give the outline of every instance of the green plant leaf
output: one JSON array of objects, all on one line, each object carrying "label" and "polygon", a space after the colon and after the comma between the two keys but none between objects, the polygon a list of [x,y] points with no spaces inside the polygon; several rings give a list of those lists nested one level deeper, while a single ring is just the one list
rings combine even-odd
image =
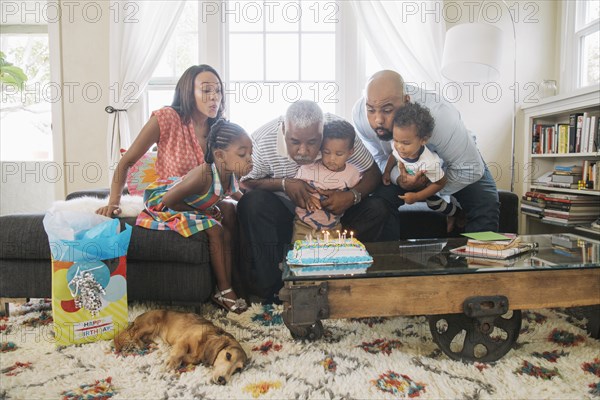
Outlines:
[{"label": "green plant leaf", "polygon": [[17,86],[21,91],[24,85],[28,78],[21,68],[11,65],[0,65],[0,83],[7,84],[12,84]]}]

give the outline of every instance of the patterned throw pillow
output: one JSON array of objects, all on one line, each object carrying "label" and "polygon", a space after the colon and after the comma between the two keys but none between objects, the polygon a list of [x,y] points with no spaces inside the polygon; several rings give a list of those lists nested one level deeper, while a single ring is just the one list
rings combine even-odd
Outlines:
[{"label": "patterned throw pillow", "polygon": [[[131,195],[143,196],[145,190],[148,185],[158,179],[155,169],[155,165],[157,156],[157,152],[148,152],[141,157],[129,170],[126,182],[128,190]],[[126,150],[121,149],[121,154],[124,154]]]}]

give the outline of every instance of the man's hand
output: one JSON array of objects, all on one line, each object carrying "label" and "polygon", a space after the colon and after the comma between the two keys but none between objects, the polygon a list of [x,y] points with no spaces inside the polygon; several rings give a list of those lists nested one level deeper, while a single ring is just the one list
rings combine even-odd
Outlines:
[{"label": "man's hand", "polygon": [[318,192],[326,198],[321,201],[322,208],[334,214],[339,215],[343,214],[346,210],[354,205],[354,194],[350,191],[329,190],[325,190],[319,189]]},{"label": "man's hand", "polygon": [[428,182],[426,175],[426,171],[417,171],[415,175],[411,175],[407,172],[405,167],[403,163],[399,163],[398,167],[400,174],[397,180],[397,184],[402,188],[408,191],[414,191],[414,192],[422,190],[426,186]]},{"label": "man's hand", "polygon": [[384,185],[388,186],[391,184],[391,180],[390,173],[388,172],[384,172],[382,175],[382,181]]},{"label": "man's hand", "polygon": [[412,204],[418,201],[419,201],[416,194],[412,192],[408,192],[403,195],[399,195],[398,197],[403,200],[404,200],[406,204]]},{"label": "man's hand", "polygon": [[317,199],[310,194],[317,193],[317,190],[313,188],[307,183],[301,180],[286,178],[285,181],[285,192],[296,206],[312,211],[316,209],[321,209],[321,205],[318,199]]}]

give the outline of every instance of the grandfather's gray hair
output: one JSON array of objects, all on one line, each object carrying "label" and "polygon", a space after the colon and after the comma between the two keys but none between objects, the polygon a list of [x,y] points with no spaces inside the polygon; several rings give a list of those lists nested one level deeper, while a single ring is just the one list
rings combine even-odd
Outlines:
[{"label": "grandfather's gray hair", "polygon": [[323,131],[324,119],[322,110],[316,102],[305,100],[300,100],[295,102],[288,107],[285,117],[285,123],[286,129],[291,124],[296,128],[305,128],[317,124],[321,132]]}]

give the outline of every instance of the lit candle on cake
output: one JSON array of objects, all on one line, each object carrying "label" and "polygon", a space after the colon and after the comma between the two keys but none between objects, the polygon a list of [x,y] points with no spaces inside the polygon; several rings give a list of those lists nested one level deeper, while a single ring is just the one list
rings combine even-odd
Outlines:
[{"label": "lit candle on cake", "polygon": [[338,243],[341,244],[342,244],[342,239],[340,230],[336,230],[336,231],[338,235]]},{"label": "lit candle on cake", "polygon": [[351,241],[353,240],[353,231],[350,231]]}]

